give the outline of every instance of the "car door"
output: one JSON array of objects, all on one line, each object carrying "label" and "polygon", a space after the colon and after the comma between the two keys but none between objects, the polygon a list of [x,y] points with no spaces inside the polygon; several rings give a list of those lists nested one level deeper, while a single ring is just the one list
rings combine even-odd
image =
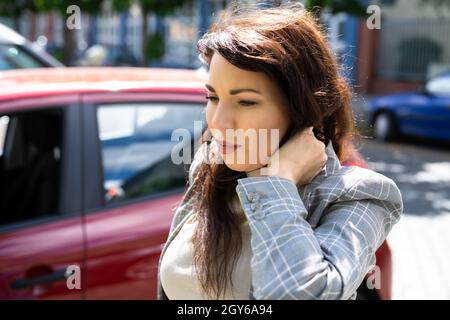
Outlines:
[{"label": "car door", "polygon": [[397,114],[401,120],[402,132],[409,134],[433,138],[450,138],[450,98],[440,97],[429,94],[420,94],[414,93],[406,98],[402,105],[398,107]]},{"label": "car door", "polygon": [[450,140],[450,72],[446,72],[432,79],[428,82],[426,87],[428,94],[430,98],[430,105],[432,109],[430,111],[434,120],[433,123],[434,137],[441,139],[445,139]]},{"label": "car door", "polygon": [[450,140],[450,93],[449,97],[431,96],[430,99],[430,105],[429,114],[432,120],[426,126],[425,130],[428,130],[433,138]]},{"label": "car door", "polygon": [[422,93],[416,93],[408,95],[404,95],[404,104],[398,109],[398,114],[402,121],[402,131],[409,134],[413,134],[432,138],[443,139],[450,139],[450,72],[431,79],[426,85],[426,90]]},{"label": "car door", "polygon": [[[174,95],[169,93],[155,94],[111,94],[107,95],[91,94],[83,97],[83,116],[85,127],[84,135],[86,163],[85,172],[86,189],[85,202],[86,210],[85,225],[87,244],[87,284],[86,299],[156,299],[157,270],[160,253],[169,231],[173,211],[185,190],[189,163],[175,164],[172,160],[172,151],[175,146],[180,146],[179,141],[172,141],[171,137],[174,129],[187,129],[189,138],[183,142],[190,145],[186,152],[193,154],[192,141],[199,137],[194,138],[193,121],[203,119],[204,96],[193,94]],[[205,123],[201,122],[199,135]]]},{"label": "car door", "polygon": [[0,299],[83,299],[83,256],[84,252],[81,207],[81,194],[80,121],[77,95],[67,95],[63,97],[53,97],[11,101],[0,104],[0,288]]}]

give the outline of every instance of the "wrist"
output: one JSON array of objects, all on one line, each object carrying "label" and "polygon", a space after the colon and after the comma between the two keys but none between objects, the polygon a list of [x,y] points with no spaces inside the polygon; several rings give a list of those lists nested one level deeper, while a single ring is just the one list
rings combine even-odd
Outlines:
[{"label": "wrist", "polygon": [[290,171],[279,169],[281,170],[273,171],[269,170],[268,173],[269,176],[274,176],[282,178],[289,180],[295,184],[297,183],[297,181]]},{"label": "wrist", "polygon": [[263,169],[265,169],[265,176],[271,176],[283,178],[289,180],[295,184],[297,183],[297,181],[290,171],[280,169],[278,170],[274,170],[269,167],[265,166],[265,167],[260,168],[247,172],[246,173],[248,177],[257,177],[262,176],[261,171]]}]

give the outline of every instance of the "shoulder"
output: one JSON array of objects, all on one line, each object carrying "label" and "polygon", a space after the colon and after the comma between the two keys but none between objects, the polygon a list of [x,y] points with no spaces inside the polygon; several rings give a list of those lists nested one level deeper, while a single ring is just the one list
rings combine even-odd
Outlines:
[{"label": "shoulder", "polygon": [[401,203],[401,193],[397,186],[393,180],[381,174],[369,169],[356,166],[342,166],[338,157],[334,150],[331,140],[326,149],[328,159],[324,168],[313,180],[307,188],[308,192],[317,198],[328,203],[333,202],[339,199],[348,200],[362,200],[366,199],[381,200],[387,200]]},{"label": "shoulder", "polygon": [[317,187],[315,191],[319,193],[323,196],[331,197],[336,201],[363,200],[371,200],[388,202],[397,207],[403,207],[402,196],[398,187],[392,179],[372,170],[356,166],[342,166],[332,174],[325,177]]}]

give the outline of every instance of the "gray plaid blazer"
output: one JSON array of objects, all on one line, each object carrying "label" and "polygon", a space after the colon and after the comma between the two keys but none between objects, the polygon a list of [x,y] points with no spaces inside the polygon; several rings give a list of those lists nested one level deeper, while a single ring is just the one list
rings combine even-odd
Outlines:
[{"label": "gray plaid blazer", "polygon": [[[251,241],[252,257],[251,261],[252,275],[249,299],[355,299],[357,289],[367,273],[375,264],[375,251],[383,243],[394,224],[398,222],[403,210],[402,194],[393,180],[371,170],[354,166],[342,166],[330,141],[326,148],[328,159],[323,169],[309,184],[298,186],[284,178],[269,176],[250,177],[239,179],[236,189],[239,199],[249,223],[252,236]],[[192,205],[195,200],[195,193],[191,187],[195,174],[195,170],[203,157],[205,142],[197,151],[190,168],[189,177],[190,185],[175,212],[168,238],[161,253],[160,262],[166,250],[185,222],[193,212]],[[158,274],[158,299],[168,299],[161,285],[159,271]]]}]

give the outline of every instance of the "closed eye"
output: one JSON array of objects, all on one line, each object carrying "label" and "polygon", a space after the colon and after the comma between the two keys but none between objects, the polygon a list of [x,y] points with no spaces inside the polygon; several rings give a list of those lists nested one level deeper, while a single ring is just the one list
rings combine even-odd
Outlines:
[{"label": "closed eye", "polygon": [[[245,107],[256,105],[258,102],[253,101],[249,100],[240,100],[239,99],[238,104]],[[207,95],[205,98],[210,101],[215,102],[216,102],[220,99],[216,96],[211,95]]]},{"label": "closed eye", "polygon": [[249,106],[256,105],[257,103],[257,102],[249,100],[239,100],[238,103],[242,106]]},{"label": "closed eye", "polygon": [[208,94],[205,98],[210,101],[216,102],[218,101],[218,97],[209,95]]}]

